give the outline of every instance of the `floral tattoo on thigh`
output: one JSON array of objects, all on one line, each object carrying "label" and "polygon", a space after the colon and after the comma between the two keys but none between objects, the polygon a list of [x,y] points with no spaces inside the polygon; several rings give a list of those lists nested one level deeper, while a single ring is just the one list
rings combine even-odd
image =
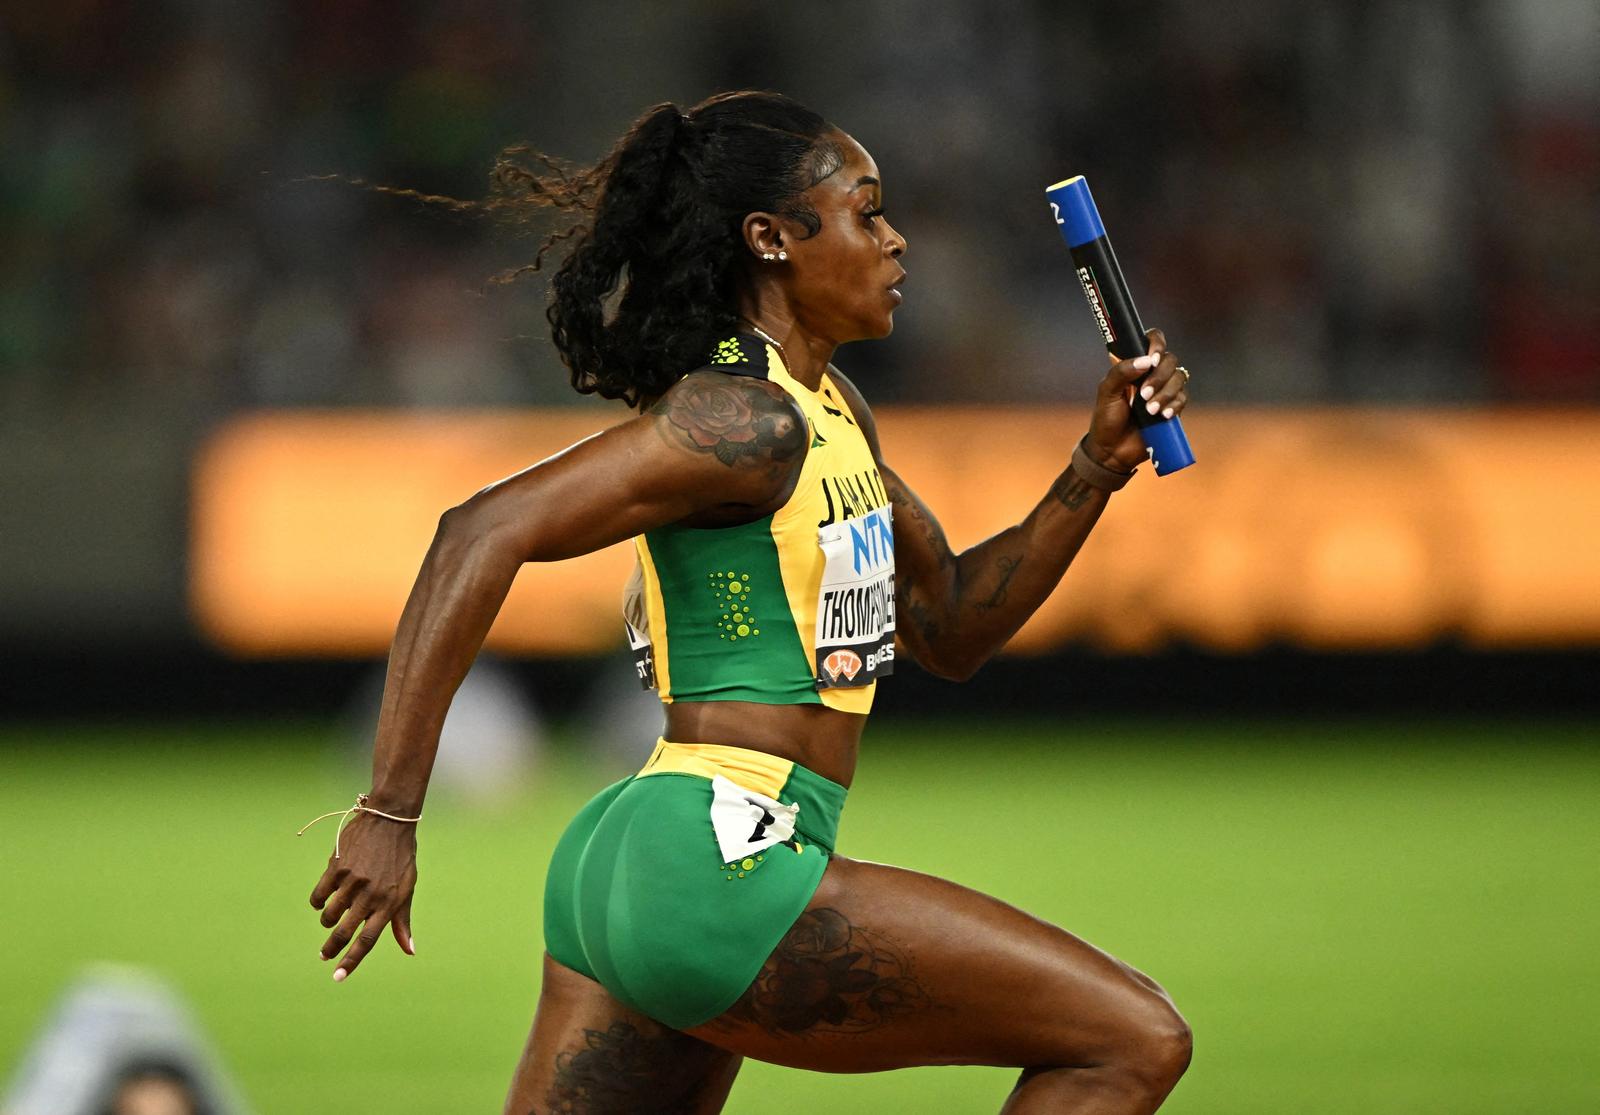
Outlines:
[{"label": "floral tattoo on thigh", "polygon": [[724,1016],[727,1020],[754,1024],[773,1035],[862,1032],[927,1004],[928,996],[914,974],[910,954],[883,936],[851,923],[842,913],[830,907],[806,911],[788,932],[745,994]]}]

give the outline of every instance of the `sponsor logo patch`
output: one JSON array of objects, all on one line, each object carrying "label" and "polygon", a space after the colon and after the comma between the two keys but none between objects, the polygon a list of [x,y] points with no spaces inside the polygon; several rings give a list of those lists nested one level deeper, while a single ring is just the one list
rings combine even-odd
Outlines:
[{"label": "sponsor logo patch", "polygon": [[828,654],[823,661],[823,667],[830,679],[836,682],[842,678],[846,680],[853,680],[862,667],[863,662],[860,656],[848,649],[839,649]]}]

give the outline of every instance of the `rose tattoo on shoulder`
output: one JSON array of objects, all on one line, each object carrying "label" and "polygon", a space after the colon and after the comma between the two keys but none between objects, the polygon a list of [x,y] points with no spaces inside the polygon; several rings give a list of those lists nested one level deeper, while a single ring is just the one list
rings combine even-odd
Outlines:
[{"label": "rose tattoo on shoulder", "polygon": [[760,381],[742,380],[715,373],[688,375],[652,408],[650,414],[665,418],[691,448],[713,454],[719,462],[732,468],[743,463],[781,464],[792,460],[806,446],[805,428],[781,390]]}]

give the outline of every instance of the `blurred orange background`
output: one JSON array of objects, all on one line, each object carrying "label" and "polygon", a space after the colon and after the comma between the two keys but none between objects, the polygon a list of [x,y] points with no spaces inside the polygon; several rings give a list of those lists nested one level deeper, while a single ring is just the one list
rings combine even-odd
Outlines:
[{"label": "blurred orange background", "polygon": [[[1146,474],[1117,496],[1064,583],[1012,642],[1014,653],[1043,653],[1074,642],[1117,651],[1148,651],[1176,641],[1229,652],[1282,643],[1316,649],[1411,648],[1446,640],[1497,648],[1557,647],[1600,643],[1600,595],[1583,588],[1600,581],[1600,522],[1586,493],[1600,490],[1600,455],[1572,450],[1600,442],[1600,416],[1537,409],[1472,413],[1421,409],[1210,409],[1190,432],[1200,463],[1167,479]],[[191,605],[201,629],[219,646],[242,656],[383,654],[440,514],[481,488],[599,429],[594,412],[553,410],[438,414],[271,412],[236,418],[218,430],[197,458],[192,505]],[[1076,408],[881,407],[877,410],[886,459],[933,507],[957,550],[1021,519],[1047,490],[1088,416]],[[581,559],[524,568],[488,641],[493,649],[530,654],[599,654],[621,644],[620,593],[633,557],[625,544]]]}]

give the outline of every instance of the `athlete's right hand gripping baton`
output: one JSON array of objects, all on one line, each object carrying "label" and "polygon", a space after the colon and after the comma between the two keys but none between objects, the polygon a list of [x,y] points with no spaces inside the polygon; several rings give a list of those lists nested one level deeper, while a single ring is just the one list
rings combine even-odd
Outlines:
[{"label": "athlete's right hand gripping baton", "polygon": [[[1143,356],[1148,348],[1145,332],[1084,177],[1078,176],[1048,187],[1046,193],[1057,225],[1070,250],[1080,282],[1108,350],[1120,360]],[[1195,459],[1178,418],[1165,419],[1149,413],[1136,394],[1131,415],[1149,451],[1157,476],[1164,476],[1193,464]]]}]

